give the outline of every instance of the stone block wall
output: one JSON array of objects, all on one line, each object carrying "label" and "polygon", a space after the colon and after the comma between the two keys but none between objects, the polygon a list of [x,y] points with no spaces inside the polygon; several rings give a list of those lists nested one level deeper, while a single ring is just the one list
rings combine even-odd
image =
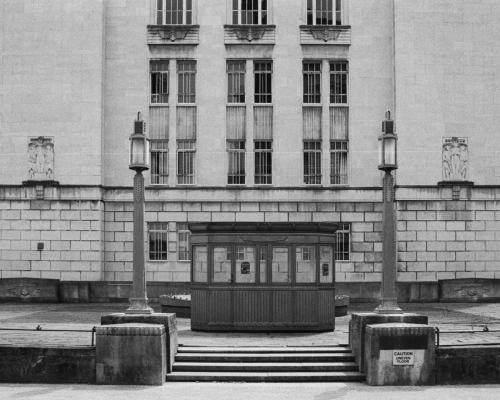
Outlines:
[{"label": "stone block wall", "polygon": [[103,244],[102,240],[103,220],[103,202],[95,200],[39,200],[22,199],[18,200],[0,200],[0,278],[15,278],[20,277],[58,279],[65,281],[94,281],[102,279],[102,262]]},{"label": "stone block wall", "polygon": [[[44,200],[35,200],[33,187],[0,191],[0,278],[15,278],[19,277],[59,279],[65,281],[91,281],[128,282],[132,281],[133,217],[130,190],[107,190],[102,194],[98,189],[55,188]],[[382,267],[382,204],[374,200],[380,191],[367,191],[363,195],[328,191],[308,192],[279,191],[239,192],[199,190],[188,193],[148,189],[146,193],[145,218],[145,231],[151,222],[168,223],[168,261],[149,261],[147,232],[145,239],[147,281],[152,282],[188,282],[190,278],[190,261],[178,260],[178,224],[188,222],[341,222],[350,224],[351,249],[349,261],[336,261],[336,281],[343,284],[362,283],[366,286],[380,282]],[[495,189],[473,189],[469,200],[451,201],[446,193],[437,188],[427,190],[402,188],[397,190],[398,244],[398,281],[403,284],[410,282],[434,282],[447,279],[480,278],[500,279],[500,192]],[[346,201],[351,196],[358,201]],[[38,249],[39,244],[43,244],[43,250]]]},{"label": "stone block wall", "polygon": [[463,201],[412,201],[398,202],[398,281],[434,281],[446,279],[475,278],[500,278],[500,202],[496,200],[479,200]]}]

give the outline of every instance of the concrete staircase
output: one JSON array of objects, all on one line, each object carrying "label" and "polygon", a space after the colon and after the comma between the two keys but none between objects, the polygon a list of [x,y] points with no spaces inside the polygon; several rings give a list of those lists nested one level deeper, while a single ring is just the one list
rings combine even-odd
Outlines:
[{"label": "concrete staircase", "polygon": [[167,375],[167,381],[185,381],[276,382],[332,382],[365,381],[365,376],[359,372],[350,348],[346,346],[281,346],[244,347],[240,346],[186,346],[180,345],[173,366],[173,372]]}]

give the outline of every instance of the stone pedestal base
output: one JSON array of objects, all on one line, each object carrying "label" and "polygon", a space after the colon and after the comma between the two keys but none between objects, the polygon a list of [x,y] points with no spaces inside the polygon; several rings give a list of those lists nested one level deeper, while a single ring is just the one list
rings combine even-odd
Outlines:
[{"label": "stone pedestal base", "polygon": [[393,324],[367,325],[365,336],[365,370],[368,384],[377,386],[392,385],[431,385],[435,383],[435,376],[434,372],[436,360],[435,343],[435,328],[427,325],[398,323]]},{"label": "stone pedestal base", "polygon": [[100,326],[96,328],[96,384],[119,385],[162,385],[166,378],[166,359],[165,355],[166,339],[164,326],[159,324],[119,324],[107,326]]},{"label": "stone pedestal base", "polygon": [[364,359],[365,329],[367,325],[372,324],[395,323],[410,323],[427,325],[429,317],[422,315],[410,313],[392,314],[381,314],[372,312],[370,313],[357,313],[353,314],[349,323],[349,342],[357,364],[359,364],[360,372],[364,372]]},{"label": "stone pedestal base", "polygon": [[166,313],[138,314],[115,313],[101,316],[101,325],[121,324],[128,323],[156,324],[160,324],[165,327],[166,339],[166,348],[167,372],[171,372],[175,356],[177,352],[178,340],[177,335],[176,318],[176,314]]}]

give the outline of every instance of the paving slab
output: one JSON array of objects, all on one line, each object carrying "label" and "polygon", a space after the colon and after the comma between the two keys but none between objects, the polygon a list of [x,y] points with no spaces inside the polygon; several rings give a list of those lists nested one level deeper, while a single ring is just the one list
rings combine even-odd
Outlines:
[{"label": "paving slab", "polygon": [[[129,305],[122,303],[98,303],[82,304],[58,303],[52,304],[0,303],[0,328],[26,328],[33,329],[39,326],[43,329],[35,332],[0,330],[0,345],[23,345],[86,346],[91,343],[91,334],[87,332],[48,332],[44,329],[72,329],[89,330],[100,324],[101,315],[124,311]],[[428,315],[430,325],[439,327],[442,332],[440,336],[441,344],[483,344],[500,343],[500,332],[476,333],[443,333],[449,330],[483,331],[485,325],[490,330],[500,330],[500,303],[404,303],[400,306],[406,311]],[[190,319],[178,318],[177,323],[180,344],[186,345],[205,346],[223,345],[228,346],[329,346],[348,343],[348,323],[351,315],[336,318],[336,328],[334,332],[312,333],[275,333],[219,332],[196,332],[190,330]],[[349,306],[349,313],[372,311],[377,305],[372,303],[354,303]],[[152,304],[156,311],[161,311],[159,304]]]}]

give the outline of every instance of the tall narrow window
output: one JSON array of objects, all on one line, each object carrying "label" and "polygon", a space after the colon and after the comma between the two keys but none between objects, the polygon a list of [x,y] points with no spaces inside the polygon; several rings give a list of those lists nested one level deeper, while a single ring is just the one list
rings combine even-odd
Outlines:
[{"label": "tall narrow window", "polygon": [[253,24],[266,25],[268,22],[268,9],[267,0],[232,0],[232,23],[240,25]]},{"label": "tall narrow window", "polygon": [[311,103],[321,103],[321,61],[309,61],[303,63],[303,102],[308,104]]},{"label": "tall narrow window", "polygon": [[168,60],[152,60],[150,66],[151,90],[151,103],[168,103],[169,85],[169,77],[168,73],[169,69],[169,64]]},{"label": "tall narrow window", "polygon": [[153,261],[162,260],[167,260],[168,256],[168,223],[158,223],[148,223],[149,249],[149,260]]},{"label": "tall narrow window", "polygon": [[195,80],[196,82],[196,62],[191,60],[177,61],[178,87],[178,103],[195,103],[196,99]]},{"label": "tall narrow window", "polygon": [[272,103],[272,61],[254,61],[254,99],[255,103]]},{"label": "tall narrow window", "polygon": [[151,139],[151,182],[153,184],[168,184],[168,139]]},{"label": "tall narrow window", "polygon": [[347,62],[340,61],[330,62],[330,103],[342,104],[346,104],[348,102],[347,93],[347,76],[348,78]]},{"label": "tall narrow window", "polygon": [[187,261],[191,260],[190,243],[190,232],[187,223],[177,223],[178,248],[178,261]]},{"label": "tall narrow window", "polygon": [[196,100],[196,92],[195,88],[196,78],[196,62],[192,60],[182,60],[177,62],[178,86],[178,104],[184,104],[176,107],[177,115],[177,184],[194,184],[195,168],[196,134],[197,132],[197,110],[194,104]]},{"label": "tall narrow window", "polygon": [[331,184],[336,185],[347,185],[347,167],[348,145],[348,141],[339,141],[331,140],[330,144],[331,162],[330,169],[331,167]]},{"label": "tall narrow window", "polygon": [[304,140],[304,184],[321,184],[321,140]]},{"label": "tall narrow window", "polygon": [[307,25],[342,25],[341,16],[342,0],[307,0]]},{"label": "tall narrow window", "polygon": [[192,24],[192,15],[193,11],[192,0],[157,0],[157,7],[156,20],[158,25],[188,25]]},{"label": "tall narrow window", "polygon": [[152,60],[150,64],[151,92],[151,104],[149,112],[151,151],[151,168],[150,172],[152,184],[166,184],[168,180],[168,162],[169,114],[168,100],[169,88],[169,64],[168,60]]},{"label": "tall narrow window", "polygon": [[340,261],[349,261],[350,257],[349,258],[350,250],[350,223],[341,223],[336,233],[335,260]]},{"label": "tall narrow window", "polygon": [[178,184],[194,184],[195,166],[195,140],[177,140],[177,178]]},{"label": "tall narrow window", "polygon": [[257,140],[254,142],[255,150],[255,184],[272,184],[272,140]]},{"label": "tall narrow window", "polygon": [[246,60],[231,60],[227,62],[228,86],[228,103],[245,103],[245,82]]},{"label": "tall narrow window", "polygon": [[330,64],[330,103],[335,105],[330,106],[330,183],[334,185],[346,185],[348,182],[348,137],[349,119],[348,96],[348,65],[346,61],[332,61]]},{"label": "tall narrow window", "polygon": [[245,140],[227,140],[227,148],[229,161],[228,170],[228,184],[245,184]]}]

